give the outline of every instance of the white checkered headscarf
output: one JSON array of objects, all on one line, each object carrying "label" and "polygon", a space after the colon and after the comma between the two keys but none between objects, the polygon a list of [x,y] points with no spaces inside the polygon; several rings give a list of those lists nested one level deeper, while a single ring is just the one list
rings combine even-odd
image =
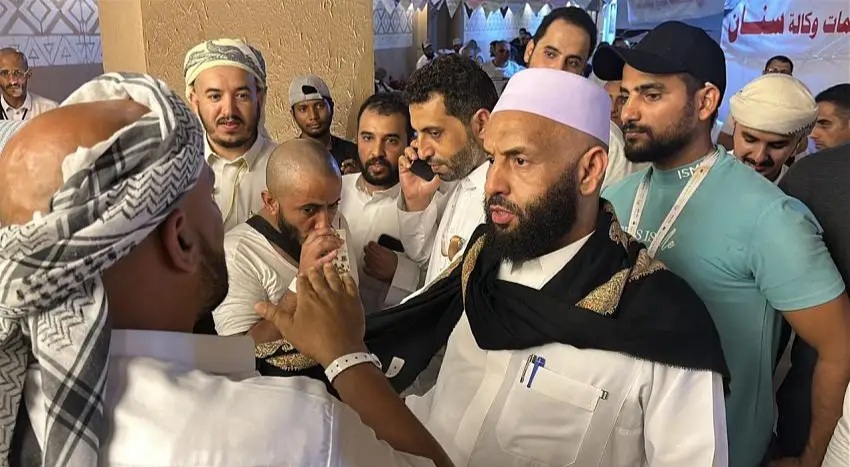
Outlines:
[{"label": "white checkered headscarf", "polygon": [[64,159],[62,166],[63,183],[51,199],[48,213],[37,213],[29,223],[0,228],[0,429],[0,466],[8,465],[9,450],[24,383],[28,351],[38,360],[47,414],[43,450],[43,465],[54,467],[93,467],[99,465],[98,454],[105,431],[104,400],[110,333],[107,323],[107,303],[100,274],[128,253],[156,228],[195,184],[204,165],[202,132],[196,119],[182,101],[162,82],[147,75],[109,73],[93,80],[71,95],[62,105],[127,98],[149,107],[150,113],[91,148],[81,148]]}]

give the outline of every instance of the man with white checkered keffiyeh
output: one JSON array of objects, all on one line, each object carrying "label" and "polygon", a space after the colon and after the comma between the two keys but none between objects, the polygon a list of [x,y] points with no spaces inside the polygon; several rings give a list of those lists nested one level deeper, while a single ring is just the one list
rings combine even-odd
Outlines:
[{"label": "man with white checkered keffiyeh", "polygon": [[101,274],[147,237],[196,183],[203,167],[202,133],[197,122],[183,102],[160,81],[144,75],[108,73],[92,81],[71,95],[62,105],[128,98],[151,109],[147,115],[91,148],[80,148],[62,162],[62,184],[50,201],[50,209],[22,225],[9,225],[0,230],[0,381],[0,465],[6,466],[16,418],[21,401],[29,352],[38,361],[47,414],[42,459],[45,466],[96,466],[105,431],[104,397],[110,340],[106,299]]},{"label": "man with white checkered keffiyeh", "polygon": [[[200,316],[211,313],[228,293],[221,214],[213,198],[213,171],[204,164],[202,132],[196,118],[162,82],[139,74],[107,74],[84,86],[57,109],[32,120],[7,144],[0,162],[0,219],[8,226],[0,230],[0,467],[103,467],[135,465],[229,467],[236,465],[321,465],[331,467],[418,467],[451,465],[437,443],[395,395],[379,368],[350,370],[337,390],[350,407],[328,394],[323,383],[309,378],[275,378],[258,376],[251,337],[200,335],[190,332]],[[299,309],[311,317],[309,297],[331,298],[362,319],[356,288],[332,290],[314,277],[299,285]],[[371,399],[377,392],[392,402],[376,417]],[[299,319],[293,333],[312,336],[313,324]],[[334,360],[344,357],[342,348],[323,353]]]}]

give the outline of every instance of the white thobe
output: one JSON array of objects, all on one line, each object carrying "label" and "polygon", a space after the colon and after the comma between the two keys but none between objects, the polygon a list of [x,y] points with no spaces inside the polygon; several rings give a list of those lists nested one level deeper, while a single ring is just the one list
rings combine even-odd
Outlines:
[{"label": "white thobe", "polygon": [[417,60],[416,67],[417,70],[425,66],[430,63],[433,59],[430,59],[425,55],[424,54]]},{"label": "white thobe", "polygon": [[276,146],[275,143],[259,135],[254,143],[245,154],[232,161],[222,158],[213,152],[207,140],[205,140],[206,159],[215,175],[214,198],[221,211],[224,224],[225,232],[246,221],[263,208],[262,193],[266,188],[266,169],[270,155]]},{"label": "white thobe", "polygon": [[403,195],[399,201],[399,216],[401,240],[408,256],[420,265],[427,262],[428,268],[424,282],[426,286],[452,263],[448,255],[448,250],[452,237],[462,238],[462,246],[456,254],[461,254],[465,249],[472,234],[479,225],[485,222],[485,211],[484,207],[486,175],[490,164],[485,162],[458,183],[453,184],[445,194],[438,192],[425,211],[409,212],[403,210]]},{"label": "white thobe", "polygon": [[[277,303],[296,279],[299,258],[290,258],[250,225],[243,223],[230,230],[225,236],[224,245],[229,287],[225,299],[213,312],[216,331],[219,335],[225,336],[248,333],[261,319],[253,307],[258,303],[267,302]],[[339,229],[347,230],[347,224],[341,215],[334,222]],[[351,243],[347,241],[348,254],[351,258],[354,252]],[[354,280],[358,282],[358,271],[353,267],[351,273]]]},{"label": "white thobe", "polygon": [[[540,467],[544,466],[617,467],[725,467],[728,463],[724,397],[721,377],[708,371],[687,370],[636,359],[619,353],[590,349],[584,350],[558,343],[515,351],[487,351],[479,349],[464,313],[451,335],[436,386],[423,397],[409,396],[406,403],[441,444],[457,467]],[[586,241],[587,237],[560,250],[519,265],[502,264],[499,279],[539,289],[564,267]],[[532,354],[545,357],[545,365],[539,368],[529,384],[530,369],[525,369],[527,359]]]},{"label": "white thobe", "polygon": [[[328,394],[323,383],[306,377],[260,377],[255,371],[254,346],[249,337],[226,337],[152,331],[112,331],[104,408],[109,432],[101,449],[101,467],[133,466],[140,467],[177,466],[190,467],[275,466],[329,466],[337,467],[408,466],[434,466],[432,461],[395,451],[386,443],[376,439],[374,431],[364,425],[354,411]],[[38,367],[30,367],[25,384],[25,402],[36,436],[42,447],[46,419],[45,404]]]},{"label": "white thobe", "polygon": [[420,267],[403,253],[396,252],[398,264],[391,284],[387,284],[371,277],[362,270],[364,263],[364,247],[370,242],[378,242],[380,236],[385,234],[400,240],[398,211],[396,207],[401,194],[400,184],[386,190],[368,193],[363,185],[362,175],[358,174],[343,175],[340,211],[349,223],[350,243],[359,268],[359,288],[365,311],[369,313],[400,303],[402,299],[418,289],[420,281],[421,271]]},{"label": "white thobe", "polygon": [[0,105],[2,105],[2,109],[5,116],[4,120],[20,121],[31,120],[37,116],[50,110],[55,109],[59,105],[57,102],[31,92],[28,93],[23,103],[19,108],[15,108],[8,104],[4,97],[0,95]]}]

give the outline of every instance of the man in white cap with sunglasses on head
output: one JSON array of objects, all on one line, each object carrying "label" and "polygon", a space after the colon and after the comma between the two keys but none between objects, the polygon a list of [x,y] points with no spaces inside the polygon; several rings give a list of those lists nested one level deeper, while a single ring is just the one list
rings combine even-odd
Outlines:
[{"label": "man in white cap with sunglasses on head", "polygon": [[293,78],[289,88],[289,105],[294,120],[301,132],[299,137],[311,139],[317,141],[329,151],[336,161],[343,174],[360,172],[359,155],[356,144],[332,134],[331,129],[333,121],[335,106],[330,89],[323,79],[315,75],[304,75]]}]

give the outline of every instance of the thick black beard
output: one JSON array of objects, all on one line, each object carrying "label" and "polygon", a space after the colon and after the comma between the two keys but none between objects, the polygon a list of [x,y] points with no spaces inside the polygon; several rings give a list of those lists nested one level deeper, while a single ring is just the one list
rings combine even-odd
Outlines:
[{"label": "thick black beard", "polygon": [[[523,209],[499,195],[494,196],[485,201],[486,221],[486,248],[500,260],[518,263],[543,256],[556,250],[559,242],[572,230],[577,221],[579,192],[575,177],[575,166],[565,171],[555,184],[548,189],[545,194]],[[516,216],[517,226],[512,232],[493,223],[489,210],[492,205],[509,211]]]},{"label": "thick black beard", "polygon": [[203,283],[208,287],[206,295],[203,299],[203,304],[201,309],[202,315],[206,314],[210,314],[223,302],[227,295],[229,289],[228,280],[228,275],[224,253],[217,253],[207,242],[202,242],[203,260],[201,272]]},{"label": "thick black beard", "polygon": [[467,132],[468,136],[467,141],[463,148],[449,159],[436,158],[437,162],[445,163],[450,172],[446,174],[440,174],[438,175],[442,181],[455,181],[463,179],[478,167],[478,163],[485,158],[485,153],[482,147],[475,137],[471,135],[471,128],[467,128]]},{"label": "thick black beard", "polygon": [[628,122],[624,123],[622,130],[624,134],[628,131],[638,130],[649,136],[649,140],[645,146],[639,148],[630,145],[626,138],[625,143],[625,155],[628,160],[635,163],[641,163],[650,162],[654,163],[667,161],[672,159],[684,149],[692,140],[693,127],[692,123],[695,110],[693,103],[689,101],[683,112],[682,116],[672,128],[665,132],[656,136],[649,127],[643,126]]},{"label": "thick black beard", "polygon": [[[361,173],[365,181],[371,185],[387,189],[396,185],[399,181],[399,177],[398,168],[393,168],[389,161],[383,158],[374,158],[361,165]],[[368,170],[370,165],[375,165],[377,164],[383,165],[387,170],[387,174],[382,178],[377,178],[371,175]]]},{"label": "thick black beard", "polygon": [[294,252],[298,255],[293,259],[300,262],[302,239],[298,228],[286,221],[281,211],[278,212],[278,228],[280,232],[292,242],[292,244],[297,245]]}]

